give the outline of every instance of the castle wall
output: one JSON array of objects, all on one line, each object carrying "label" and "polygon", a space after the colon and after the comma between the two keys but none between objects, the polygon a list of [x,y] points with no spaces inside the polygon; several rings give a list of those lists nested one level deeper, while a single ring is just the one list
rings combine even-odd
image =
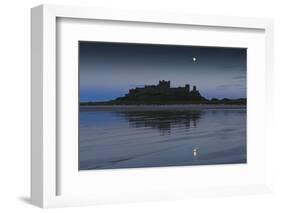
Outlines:
[{"label": "castle wall", "polygon": [[159,84],[157,85],[145,85],[145,87],[144,88],[140,88],[130,89],[128,95],[133,95],[145,93],[149,93],[151,94],[156,93],[154,94],[160,93],[165,95],[184,96],[188,95],[195,96],[200,95],[200,93],[196,90],[196,86],[193,86],[193,90],[191,92],[190,89],[190,85],[188,84],[185,85],[185,87],[173,87],[175,88],[170,87],[170,81],[159,81]]}]

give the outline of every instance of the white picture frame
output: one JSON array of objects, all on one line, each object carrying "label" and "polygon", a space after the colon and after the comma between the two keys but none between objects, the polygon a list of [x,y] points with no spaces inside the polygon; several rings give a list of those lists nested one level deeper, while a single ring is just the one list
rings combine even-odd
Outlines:
[{"label": "white picture frame", "polygon": [[[57,78],[57,51],[58,47],[57,38],[58,20],[61,18],[65,19],[94,20],[103,20],[136,23],[152,23],[156,25],[183,26],[218,27],[229,31],[237,29],[248,30],[258,30],[263,31],[265,44],[264,45],[264,68],[261,74],[266,74],[266,79],[259,79],[263,81],[265,86],[261,90],[265,97],[263,106],[260,106],[260,110],[265,109],[269,112],[272,106],[272,94],[271,94],[273,78],[273,21],[270,19],[264,19],[232,17],[223,17],[166,13],[158,13],[143,11],[130,11],[64,6],[42,5],[31,9],[31,39],[32,43],[31,50],[32,61],[31,66],[32,79],[31,128],[32,132],[31,137],[31,199],[32,203],[43,208],[52,207],[87,205],[103,203],[126,202],[131,201],[175,199],[189,197],[223,195],[263,193],[270,191],[270,174],[268,160],[260,172],[264,173],[264,177],[254,184],[241,183],[235,182],[231,185],[211,186],[208,188],[204,187],[200,187],[200,182],[194,183],[195,187],[189,190],[171,187],[162,189],[155,193],[151,192],[147,189],[140,193],[136,190],[136,193],[132,196],[131,192],[121,196],[117,192],[111,193],[115,196],[110,196],[110,189],[107,190],[102,197],[98,195],[94,196],[82,193],[78,195],[66,195],[58,193],[58,184],[61,184],[59,175],[61,168],[58,164],[59,154],[57,125],[58,119],[58,100],[57,89],[60,83]],[[266,125],[266,128],[270,128],[270,114],[267,114],[262,118]],[[270,143],[265,131],[262,144],[267,147]],[[140,175],[145,170],[134,170],[133,172]],[[173,168],[166,168],[166,170],[157,170],[164,173]],[[99,178],[103,178],[101,173]]]}]

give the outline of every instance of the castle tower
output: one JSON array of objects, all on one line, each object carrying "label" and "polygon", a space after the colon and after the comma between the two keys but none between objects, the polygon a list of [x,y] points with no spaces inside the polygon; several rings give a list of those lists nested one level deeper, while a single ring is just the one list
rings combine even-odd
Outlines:
[{"label": "castle tower", "polygon": [[194,92],[197,91],[196,86],[194,84],[193,89]]},{"label": "castle tower", "polygon": [[170,88],[170,81],[161,80],[163,81],[159,81],[158,87],[163,88]]},{"label": "castle tower", "polygon": [[188,84],[186,84],[185,87],[186,92],[189,93],[190,91],[190,85]]}]

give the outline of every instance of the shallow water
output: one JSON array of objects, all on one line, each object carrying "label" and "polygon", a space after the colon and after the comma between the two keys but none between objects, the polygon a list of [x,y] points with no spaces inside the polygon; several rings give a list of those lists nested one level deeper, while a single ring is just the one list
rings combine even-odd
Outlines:
[{"label": "shallow water", "polygon": [[167,166],[196,165],[217,164],[246,163],[246,109],[212,109],[190,110],[142,110],[103,110],[102,109],[96,110],[92,108],[88,110],[84,109],[80,111],[79,144],[79,164],[80,170],[97,169],[132,168]]}]

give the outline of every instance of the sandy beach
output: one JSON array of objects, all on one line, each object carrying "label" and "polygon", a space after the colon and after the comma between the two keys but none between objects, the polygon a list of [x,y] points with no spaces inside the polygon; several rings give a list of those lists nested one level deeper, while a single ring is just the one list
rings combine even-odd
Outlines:
[{"label": "sandy beach", "polygon": [[[100,169],[131,168],[190,165],[200,165],[242,163],[246,163],[246,106],[238,105],[127,105],[103,106],[84,106],[80,107],[79,118],[80,122],[79,129],[79,170]],[[196,155],[193,154],[196,149]]]},{"label": "sandy beach", "polygon": [[80,106],[80,111],[96,111],[103,110],[101,111],[110,110],[124,111],[122,110],[129,111],[135,111],[137,110],[146,111],[173,110],[193,110],[214,109],[225,109],[223,110],[232,109],[230,110],[237,109],[245,109],[246,111],[246,105],[221,105],[201,104],[188,104],[190,105],[184,104],[186,105],[105,105],[85,106]]}]

